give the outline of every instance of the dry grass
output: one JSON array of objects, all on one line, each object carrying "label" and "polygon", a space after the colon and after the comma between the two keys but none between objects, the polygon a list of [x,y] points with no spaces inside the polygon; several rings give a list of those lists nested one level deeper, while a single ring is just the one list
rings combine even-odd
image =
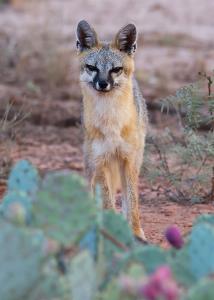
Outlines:
[{"label": "dry grass", "polygon": [[36,20],[29,26],[25,30],[23,34],[16,35],[13,33],[9,33],[3,28],[0,32],[0,63],[1,67],[0,72],[0,81],[7,83],[15,83],[37,92],[41,89],[47,91],[52,91],[69,84],[70,74],[72,53],[70,45],[64,40],[59,15],[55,16],[50,11],[46,19],[40,20],[41,21]]},{"label": "dry grass", "polygon": [[0,181],[4,180],[7,178],[12,165],[12,161],[11,154],[12,149],[16,140],[16,135],[23,121],[29,116],[30,112],[28,113],[24,112],[23,108],[22,107],[18,110],[13,111],[13,104],[8,103],[5,108],[1,110],[4,111],[4,112],[0,120],[0,143],[1,149],[0,170]]},{"label": "dry grass", "polygon": [[67,48],[63,46],[63,42],[60,33],[60,29],[52,28],[50,23],[39,25],[39,28],[35,25],[29,28],[29,33],[27,33],[20,42],[18,46],[19,59],[16,68],[17,75],[19,79],[23,82],[34,82],[42,87],[46,87],[49,89],[53,89],[63,85],[67,84],[69,79],[71,51]]}]

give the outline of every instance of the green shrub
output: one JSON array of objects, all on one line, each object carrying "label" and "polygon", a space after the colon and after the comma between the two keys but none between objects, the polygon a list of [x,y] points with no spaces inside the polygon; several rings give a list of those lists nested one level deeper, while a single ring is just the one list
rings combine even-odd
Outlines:
[{"label": "green shrub", "polygon": [[202,79],[198,82],[179,89],[174,96],[170,96],[162,100],[162,112],[172,112],[176,115],[175,122],[177,126],[176,132],[168,127],[158,135],[149,135],[148,140],[144,162],[144,175],[152,184],[157,183],[164,191],[165,196],[174,201],[182,202],[189,201],[193,203],[214,200],[214,101],[214,95],[211,89],[214,78],[203,73]]}]

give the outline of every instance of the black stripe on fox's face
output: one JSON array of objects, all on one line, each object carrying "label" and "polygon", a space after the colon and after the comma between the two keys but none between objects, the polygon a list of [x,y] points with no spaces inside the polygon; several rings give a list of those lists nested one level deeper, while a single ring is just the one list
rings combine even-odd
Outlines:
[{"label": "black stripe on fox's face", "polygon": [[86,82],[96,90],[100,92],[108,92],[115,88],[120,86],[120,80],[124,74],[123,61],[122,56],[114,51],[111,50],[109,46],[105,45],[104,47],[96,51],[93,51],[86,55],[82,63],[80,79],[82,82]]},{"label": "black stripe on fox's face", "polygon": [[121,29],[119,31],[116,35],[114,41],[111,43],[99,43],[95,30],[85,21],[80,21],[77,27],[77,46],[80,56],[81,68],[80,81],[85,83],[97,91],[102,92],[107,92],[119,88],[124,85],[131,76],[134,70],[133,55],[131,55],[135,52],[136,46],[136,38],[137,34],[135,25],[129,24]]},{"label": "black stripe on fox's face", "polygon": [[[116,80],[117,77],[120,76],[123,71],[123,67],[112,67],[112,68],[108,70],[107,68],[106,72],[104,72],[101,70],[97,68],[96,70],[96,74],[94,77],[93,82],[93,86],[97,91],[108,92],[112,90],[114,88],[118,86],[118,82]],[[88,69],[88,66],[87,67]]]}]

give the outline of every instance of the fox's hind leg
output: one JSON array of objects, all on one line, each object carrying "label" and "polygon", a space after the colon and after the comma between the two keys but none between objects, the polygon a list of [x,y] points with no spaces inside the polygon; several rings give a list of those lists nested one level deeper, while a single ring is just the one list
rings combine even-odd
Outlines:
[{"label": "fox's hind leg", "polygon": [[133,162],[127,159],[126,158],[121,165],[121,178],[123,197],[123,212],[128,221],[129,222],[136,237],[146,242],[146,238],[143,229],[141,228],[140,219],[139,207],[138,198],[138,188],[137,186],[139,173],[138,168]]}]

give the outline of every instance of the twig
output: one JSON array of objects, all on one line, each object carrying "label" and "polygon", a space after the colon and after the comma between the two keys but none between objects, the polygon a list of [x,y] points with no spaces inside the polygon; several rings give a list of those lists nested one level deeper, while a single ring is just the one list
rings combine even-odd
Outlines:
[{"label": "twig", "polygon": [[[208,91],[208,98],[207,96],[208,102],[210,98],[212,93],[212,87],[213,81],[210,75],[209,77],[205,72],[203,73],[200,72],[199,75],[203,76],[207,81]],[[207,193],[209,194],[205,196],[205,198],[211,200],[209,201],[213,201],[214,199],[214,165],[212,168],[211,189],[210,193]],[[211,130],[214,134],[214,121],[212,121],[211,126]],[[210,116],[213,117],[213,111],[211,106],[209,109]]]},{"label": "twig", "polygon": [[155,142],[153,138],[152,141],[152,142],[157,152],[162,163],[163,168],[166,173],[168,179],[171,184],[175,187],[176,193],[175,193],[171,190],[169,191],[168,189],[164,189],[166,193],[167,194],[172,193],[177,200],[177,201],[180,200],[180,196],[184,201],[186,199],[185,195],[178,189],[174,183],[173,179],[172,181],[173,175],[170,170],[166,156],[165,152],[163,153],[158,144],[158,143]]},{"label": "twig", "polygon": [[[212,77],[208,75],[204,72],[203,73],[199,72],[199,75],[203,77],[207,80],[208,94],[207,100],[209,101],[210,98],[212,93],[212,86],[213,82]],[[209,109],[209,111],[211,118],[213,115],[213,111],[211,106]],[[211,130],[214,131],[214,122],[212,122]]]},{"label": "twig", "polygon": [[106,238],[111,241],[114,245],[121,249],[125,251],[129,251],[129,248],[127,246],[120,242],[116,239],[104,229],[100,229],[101,234]]},{"label": "twig", "polygon": [[211,186],[210,199],[212,201],[214,201],[214,167],[212,167],[212,172],[213,176],[212,174]]},{"label": "twig", "polygon": [[205,164],[208,158],[208,155],[205,155],[204,159],[203,159],[201,164],[198,169],[199,170],[196,170],[195,176],[199,176],[198,175],[200,172],[202,168]]}]

